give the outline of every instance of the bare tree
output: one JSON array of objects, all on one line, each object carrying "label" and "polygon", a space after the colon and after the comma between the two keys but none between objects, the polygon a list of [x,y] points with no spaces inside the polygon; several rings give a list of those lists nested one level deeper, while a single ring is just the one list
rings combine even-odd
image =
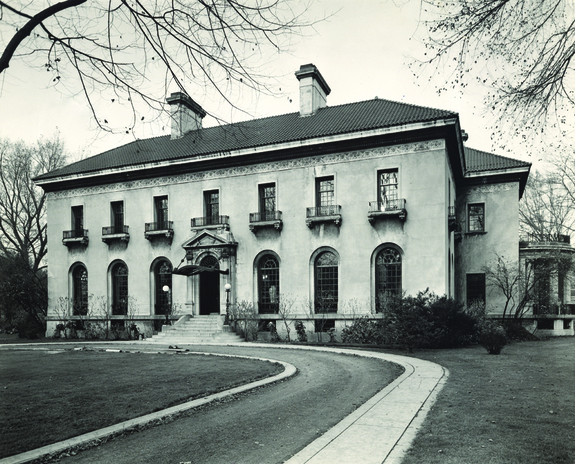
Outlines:
[{"label": "bare tree", "polygon": [[63,144],[57,135],[51,139],[46,140],[40,139],[35,146],[29,146],[21,142],[12,143],[6,140],[0,140],[0,253],[6,256],[15,255],[19,257],[24,264],[28,262],[33,274],[43,267],[42,262],[47,252],[46,225],[45,221],[46,201],[45,193],[33,183],[32,179],[42,173],[50,171],[65,165],[66,157]]},{"label": "bare tree", "polygon": [[527,310],[530,303],[533,297],[533,291],[534,281],[532,277],[532,266],[526,266],[523,273],[519,263],[505,260],[502,256],[496,255],[495,261],[482,269],[485,274],[486,285],[499,291],[504,296],[504,304],[502,310],[502,317],[505,321],[506,318],[521,319]]},{"label": "bare tree", "polygon": [[[129,133],[137,122],[146,117],[137,111],[143,102],[146,109],[162,110],[168,86],[175,86],[190,96],[207,88],[212,89],[234,107],[233,94],[250,89],[272,92],[271,84],[259,67],[269,59],[270,54],[285,50],[290,38],[301,33],[306,24],[303,18],[308,4],[292,0],[158,0],[152,2],[137,0],[111,0],[104,2],[89,0],[67,0],[51,5],[48,1],[0,0],[0,34],[12,37],[0,57],[0,73],[6,70],[15,58],[33,66],[44,67],[51,75],[54,86],[84,95],[99,127],[108,131],[122,130]],[[130,108],[131,122],[127,125],[111,119],[118,109],[118,104]],[[163,80],[163,88],[157,85]]]},{"label": "bare tree", "polygon": [[[541,173],[536,171],[530,175],[524,194],[520,202],[519,215],[521,233],[527,235],[533,235],[537,237],[565,235],[569,235],[574,229],[575,221],[574,208],[575,202],[573,197],[575,191],[571,192],[565,188],[566,183],[562,174],[554,171],[546,173]],[[564,166],[568,168],[568,162]]]},{"label": "bare tree", "polygon": [[426,64],[436,64],[440,73],[449,75],[449,81],[455,86],[465,86],[474,81],[492,88],[489,109],[500,109],[502,114],[537,126],[544,123],[548,115],[564,105],[572,110],[575,100],[573,89],[575,45],[575,10],[570,0],[542,0],[538,1],[520,0],[457,0],[446,2],[439,0],[423,0],[423,15],[431,19],[425,23],[428,28]]},{"label": "bare tree", "polygon": [[277,312],[280,319],[283,323],[286,331],[286,339],[288,342],[291,341],[290,335],[292,322],[294,305],[296,301],[297,297],[289,294],[280,294],[277,308]]},{"label": "bare tree", "polygon": [[521,263],[505,260],[501,255],[496,255],[496,260],[483,268],[487,286],[499,291],[504,296],[504,304],[502,310],[502,320],[511,319],[516,321],[522,319],[530,309],[539,314],[555,312],[559,309],[552,306],[561,305],[561,301],[554,301],[555,290],[552,285],[573,271],[574,263],[570,254],[564,254],[559,250],[552,250],[545,252],[539,252],[533,256],[526,256]]},{"label": "bare tree", "polygon": [[556,176],[558,181],[566,194],[571,210],[575,212],[575,150],[573,146],[566,146],[564,150],[559,150],[552,161],[556,169]]}]

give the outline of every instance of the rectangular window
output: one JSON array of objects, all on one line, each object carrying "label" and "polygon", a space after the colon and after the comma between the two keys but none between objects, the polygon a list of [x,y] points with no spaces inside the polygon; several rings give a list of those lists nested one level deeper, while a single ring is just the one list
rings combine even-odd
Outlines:
[{"label": "rectangular window", "polygon": [[318,178],[316,180],[316,216],[328,216],[335,213],[335,184],[333,175],[328,177]]},{"label": "rectangular window", "polygon": [[73,206],[71,209],[72,220],[71,218],[72,228],[75,233],[75,237],[83,236],[84,225],[84,221],[83,206]]},{"label": "rectangular window", "polygon": [[321,207],[325,207],[334,205],[335,198],[334,181],[333,175],[329,177],[321,178],[316,179],[316,205]]},{"label": "rectangular window", "polygon": [[268,184],[263,184],[259,186],[259,210],[264,221],[270,221],[275,219],[276,203],[276,190],[275,183]]},{"label": "rectangular window", "polygon": [[204,202],[205,216],[207,220],[206,225],[210,225],[219,223],[219,190],[213,190],[204,192]]},{"label": "rectangular window", "polygon": [[160,196],[158,197],[154,197],[154,206],[155,222],[157,223],[158,229],[167,229],[168,225],[167,224],[169,219],[168,216],[168,196]]},{"label": "rectangular window", "polygon": [[468,204],[468,232],[472,233],[477,232],[485,232],[485,218],[484,203],[479,203],[475,204]]},{"label": "rectangular window", "polygon": [[111,210],[113,233],[123,233],[124,223],[124,201],[117,201],[115,202],[111,202]]},{"label": "rectangular window", "polygon": [[398,169],[391,169],[389,170],[383,170],[378,172],[378,202],[380,211],[386,211],[386,210],[398,207],[397,201],[398,199]]},{"label": "rectangular window", "polygon": [[485,273],[476,273],[474,274],[467,274],[466,290],[467,298],[467,306],[473,305],[475,303],[479,303],[485,305],[486,297],[485,299],[486,294]]}]

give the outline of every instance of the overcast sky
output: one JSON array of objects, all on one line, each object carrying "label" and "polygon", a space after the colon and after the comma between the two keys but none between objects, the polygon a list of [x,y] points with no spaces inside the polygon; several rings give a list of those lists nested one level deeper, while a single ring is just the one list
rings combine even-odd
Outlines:
[{"label": "overcast sky", "polygon": [[[464,96],[455,91],[437,96],[433,83],[429,83],[427,77],[416,78],[408,65],[414,56],[421,56],[423,47],[417,37],[421,37],[423,26],[419,24],[419,1],[337,0],[316,0],[309,13],[312,17],[333,16],[315,27],[315,31],[298,41],[290,53],[283,53],[273,66],[281,77],[281,90],[276,97],[265,96],[253,97],[239,103],[251,116],[260,117],[298,111],[298,82],[293,73],[303,64],[312,63],[316,65],[333,91],[328,98],[328,105],[336,105],[371,99],[376,97],[454,111],[460,114],[461,125],[469,134],[468,146],[486,151],[497,152],[490,138],[493,121],[484,111],[482,103],[484,88],[467,88]],[[72,154],[94,155],[106,150],[133,141],[134,135],[116,135],[103,133],[97,130],[84,100],[80,97],[69,98],[50,87],[50,76],[44,69],[32,70],[16,62],[0,78],[0,137],[6,137],[12,140],[21,139],[31,143],[41,136],[49,137],[58,130]],[[169,125],[159,122],[152,125],[141,125],[135,133],[136,137],[142,138],[169,133]],[[516,151],[499,154],[532,161],[519,147]],[[209,112],[213,110],[198,95],[191,96]],[[212,125],[216,122],[207,116],[203,125]],[[4,44],[9,38],[0,36]]]}]

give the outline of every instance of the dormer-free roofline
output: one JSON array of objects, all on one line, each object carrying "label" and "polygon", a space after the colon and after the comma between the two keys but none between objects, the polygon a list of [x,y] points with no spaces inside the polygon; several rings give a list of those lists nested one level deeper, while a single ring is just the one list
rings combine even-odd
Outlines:
[{"label": "dormer-free roofline", "polygon": [[218,151],[182,158],[148,162],[85,172],[78,172],[60,176],[38,177],[34,181],[47,191],[71,188],[75,184],[81,185],[106,183],[113,180],[145,178],[153,176],[157,173],[175,170],[179,172],[196,171],[204,168],[211,169],[224,164],[228,166],[235,163],[258,162],[257,159],[264,158],[269,162],[285,156],[308,156],[310,152],[319,153],[318,148],[323,152],[335,152],[345,146],[348,151],[355,146],[386,143],[384,139],[388,140],[387,144],[396,143],[397,139],[402,143],[419,140],[429,140],[445,138],[447,133],[455,134],[459,126],[457,117],[431,121],[338,134],[226,151]]}]

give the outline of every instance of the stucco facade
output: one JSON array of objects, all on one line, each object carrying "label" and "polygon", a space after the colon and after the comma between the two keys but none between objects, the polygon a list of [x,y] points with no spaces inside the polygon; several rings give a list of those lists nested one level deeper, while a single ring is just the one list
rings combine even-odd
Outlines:
[{"label": "stucco facade", "polygon": [[[467,157],[457,114],[393,103],[374,101],[330,109],[324,104],[329,90],[322,77],[314,86],[309,81],[321,77],[316,68],[302,67],[298,76],[302,85],[302,113],[290,119],[299,125],[292,140],[278,139],[257,145],[250,136],[241,146],[189,154],[185,150],[206,143],[213,130],[198,128],[185,133],[173,128],[172,136],[124,147],[66,169],[40,177],[37,181],[47,192],[49,313],[48,334],[60,320],[54,309],[59,298],[76,301],[80,292],[97,297],[117,313],[111,318],[118,321],[133,320],[149,334],[164,316],[166,299],[160,284],[160,262],[173,269],[186,264],[205,270],[207,264],[220,272],[161,276],[168,289],[170,303],[182,315],[225,314],[227,302],[251,302],[265,320],[276,317],[262,301],[277,302],[278,294],[297,299],[291,316],[312,321],[322,295],[329,291],[330,305],[329,316],[339,327],[358,313],[376,314],[381,292],[414,294],[425,289],[466,301],[466,275],[478,272],[494,252],[518,260],[518,202],[530,168],[526,163],[482,153],[495,167]],[[483,204],[483,231],[467,231],[469,204]],[[359,131],[355,126],[369,119],[368,104],[385,116],[394,111],[391,122],[374,122]],[[329,131],[315,121],[343,121],[343,129]],[[115,307],[125,304],[125,296],[130,297],[130,318]],[[266,127],[276,123],[272,117],[253,124],[268,124],[256,133],[266,133]],[[487,304],[496,304],[498,296],[487,294]],[[121,166],[118,160],[127,152],[132,157]],[[184,154],[169,158],[171,148]],[[471,176],[467,172],[470,162],[476,168]],[[235,127],[221,127],[228,135]],[[418,113],[425,110],[431,114],[422,118]]]}]

